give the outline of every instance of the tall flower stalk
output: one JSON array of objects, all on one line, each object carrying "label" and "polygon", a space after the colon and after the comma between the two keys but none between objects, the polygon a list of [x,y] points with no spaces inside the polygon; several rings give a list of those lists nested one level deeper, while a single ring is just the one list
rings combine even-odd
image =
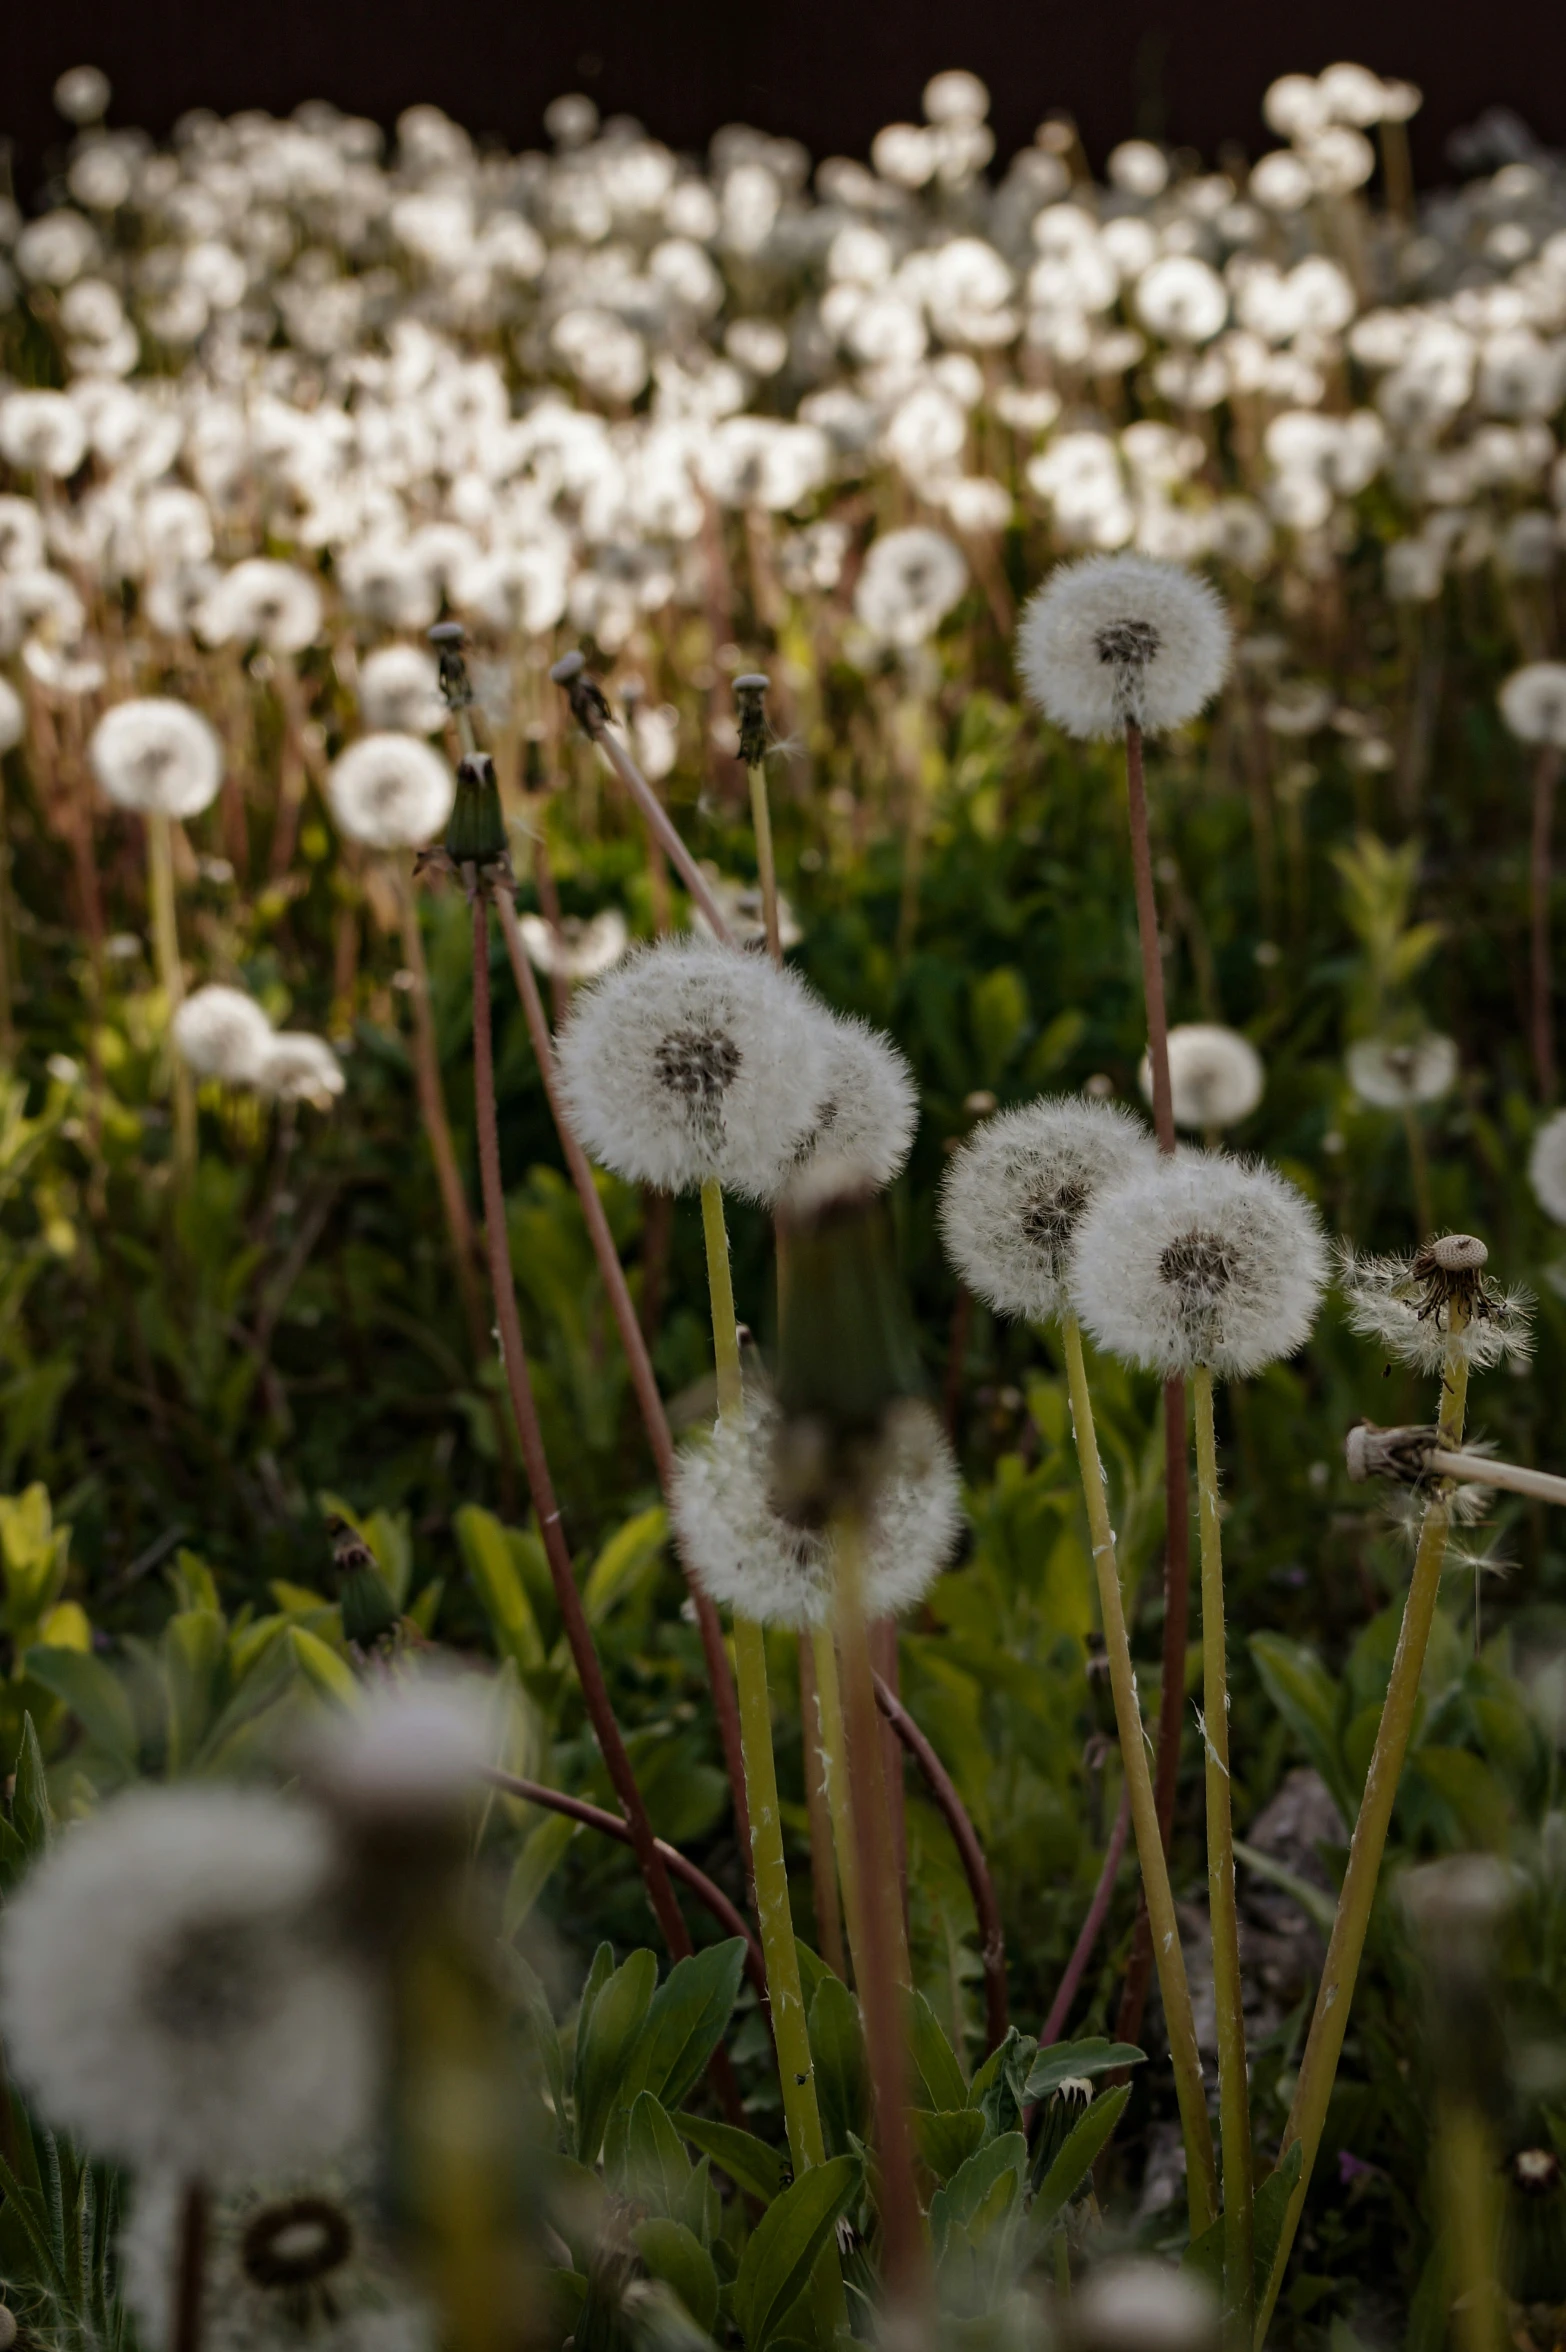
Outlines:
[{"label": "tall flower stalk", "polygon": [[[148,884],[155,962],[171,1028],[184,998],[184,981],[178,934],[171,818],[161,810],[149,809],[144,816],[148,869]],[[196,1162],[196,1104],[192,1074],[178,1053],[171,1051],[171,1076],[176,1168],[182,1181],[188,1181]]]}]

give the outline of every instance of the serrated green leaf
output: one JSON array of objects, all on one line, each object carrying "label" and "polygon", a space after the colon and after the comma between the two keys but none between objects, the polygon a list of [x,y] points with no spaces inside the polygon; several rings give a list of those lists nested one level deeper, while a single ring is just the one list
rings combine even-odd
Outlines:
[{"label": "serrated green leaf", "polygon": [[683,2137],[705,2153],[743,2191],[768,2205],[781,2195],[787,2175],[786,2161],[776,2149],[752,2134],[729,2125],[681,2111],[672,2118]]},{"label": "serrated green leaf", "polygon": [[914,2109],[912,2116],[920,2157],[938,2182],[946,2182],[981,2145],[985,2136],[985,2121],[981,2111],[964,2107],[956,2110]]},{"label": "serrated green leaf", "polygon": [[943,2257],[951,2231],[958,2229],[982,2235],[1019,2194],[1027,2158],[1027,2141],[1021,2132],[1009,2132],[987,2142],[961,2164],[948,2183],[931,2199],[930,2226],[937,2262]]},{"label": "serrated green leaf", "polygon": [[1222,2214],[1186,2247],[1180,2263],[1181,2270],[1199,2279],[1209,2287],[1215,2298],[1221,2302],[1224,2284],[1224,2224]]},{"label": "serrated green leaf", "polygon": [[599,2153],[609,2116],[618,2100],[626,2066],[646,2018],[657,1980],[657,1961],[650,1950],[637,1950],[604,1982],[583,2025],[579,2023],[573,2086],[576,2110],[576,2154],[582,2162],[592,2163]]},{"label": "serrated green leaf", "polygon": [[727,2026],[739,1988],[745,1957],[744,1940],[735,1937],[679,1960],[654,1995],[629,2073],[627,2096],[646,2088],[670,2110],[679,2106],[700,2079]]},{"label": "serrated green leaf", "polygon": [[808,2009],[808,2029],[822,2123],[829,2153],[848,2154],[854,2139],[866,2138],[869,2102],[868,2066],[858,2003],[847,1987],[834,1975],[828,1974],[818,1987]]},{"label": "serrated green leaf", "polygon": [[719,2288],[717,2274],[709,2254],[689,2228],[675,2219],[657,2216],[635,2225],[630,2233],[649,2275],[671,2287],[699,2328],[710,2334],[717,2320]]},{"label": "serrated green leaf", "polygon": [[808,2284],[818,2258],[861,2185],[862,2168],[858,2158],[844,2155],[812,2168],[773,2201],[746,2245],[733,2293],[733,2314],[751,2352],[765,2352]]},{"label": "serrated green leaf", "polygon": [[1131,2085],[1122,2085],[1094,2100],[1071,2131],[1046,2174],[1033,2200],[1032,2215],[1039,2227],[1047,2226],[1075,2195],[1109,2139],[1130,2097]]}]

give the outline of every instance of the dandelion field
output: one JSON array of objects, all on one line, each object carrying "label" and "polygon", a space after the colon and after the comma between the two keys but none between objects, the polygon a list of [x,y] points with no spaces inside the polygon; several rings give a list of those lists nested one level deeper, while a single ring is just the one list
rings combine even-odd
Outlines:
[{"label": "dandelion field", "polygon": [[115,124],[102,75],[63,78],[69,162],[30,213],[0,201],[0,1770],[0,2346],[825,2352],[846,2335],[923,2347],[1556,2346],[1566,2328],[1566,1815],[1566,1483],[1555,1413],[1566,1335],[1556,790],[1566,731],[1566,164],[1515,143],[1448,188],[1414,188],[1406,132],[1419,93],[1348,64],[1267,91],[1268,153],[1222,168],[1133,139],[1096,180],[1064,115],[1001,169],[979,82],[945,73],[860,162],[731,125],[699,160],[563,97],[542,153],[493,152],[429,106],[382,132],[332,109],[183,119],[167,147]]}]

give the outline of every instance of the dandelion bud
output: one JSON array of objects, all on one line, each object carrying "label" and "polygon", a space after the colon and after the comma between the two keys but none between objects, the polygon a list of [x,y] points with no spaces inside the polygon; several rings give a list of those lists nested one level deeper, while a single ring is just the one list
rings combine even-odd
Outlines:
[{"label": "dandelion bud", "polygon": [[449,858],[459,867],[469,863],[481,868],[506,856],[508,839],[493,761],[486,753],[470,753],[460,761],[457,772],[455,801],[445,831],[444,847]]},{"label": "dandelion bud", "polygon": [[437,655],[440,692],[448,708],[455,711],[470,707],[475,699],[465,659],[466,632],[459,622],[442,622],[428,629],[428,638]]},{"label": "dandelion bud", "polygon": [[1229,621],[1215,592],[1201,579],[1173,563],[1128,555],[1091,557],[1058,567],[1024,612],[1017,639],[1018,662],[1028,690],[1050,719],[1074,737],[1111,737],[1132,724],[1151,734],[1167,730],[1195,717],[1220,689],[1229,670]]}]

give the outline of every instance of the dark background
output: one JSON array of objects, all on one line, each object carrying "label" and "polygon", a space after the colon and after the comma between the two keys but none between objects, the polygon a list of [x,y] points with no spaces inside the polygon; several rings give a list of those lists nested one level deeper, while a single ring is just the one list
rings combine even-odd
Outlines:
[{"label": "dark background", "polygon": [[1428,102],[1414,126],[1416,168],[1426,182],[1447,172],[1447,137],[1494,104],[1515,108],[1547,143],[1566,146],[1566,13],[1557,0],[1303,0],[1295,7],[1268,0],[965,0],[723,0],[473,0],[0,0],[0,128],[12,136],[22,188],[34,187],[61,132],[49,99],[54,77],[70,63],[97,62],[115,84],[111,119],[163,134],[186,106],[287,110],[314,95],[389,123],[411,101],[435,101],[475,132],[497,134],[513,147],[539,141],[542,107],[563,89],[586,88],[605,112],[630,111],[675,147],[698,148],[723,121],[742,120],[802,138],[814,154],[861,153],[883,121],[917,116],[920,88],[933,70],[964,64],[990,83],[1001,156],[1028,140],[1047,111],[1071,110],[1095,159],[1132,131],[1195,146],[1211,159],[1226,140],[1255,152],[1272,143],[1258,111],[1265,84],[1282,70],[1316,70],[1343,56],[1420,83]]}]

